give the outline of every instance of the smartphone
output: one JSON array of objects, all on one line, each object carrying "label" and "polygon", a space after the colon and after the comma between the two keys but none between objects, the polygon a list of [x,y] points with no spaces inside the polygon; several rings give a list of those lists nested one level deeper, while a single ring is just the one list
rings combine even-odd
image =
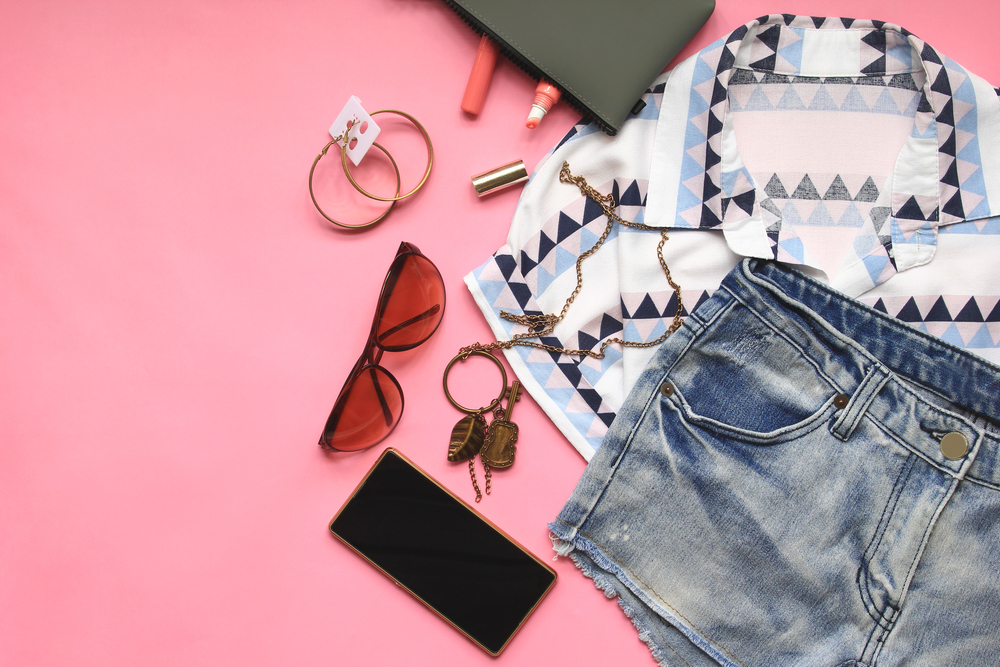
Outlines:
[{"label": "smartphone", "polygon": [[490,654],[498,656],[555,583],[557,573],[393,448],[387,448],[328,526],[332,534]]}]

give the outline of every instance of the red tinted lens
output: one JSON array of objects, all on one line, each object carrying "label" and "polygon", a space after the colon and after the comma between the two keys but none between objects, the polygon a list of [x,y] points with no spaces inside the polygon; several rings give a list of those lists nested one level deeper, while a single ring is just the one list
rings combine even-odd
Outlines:
[{"label": "red tinted lens", "polygon": [[403,410],[403,392],[393,376],[379,366],[366,366],[348,387],[344,388],[328,419],[320,444],[325,447],[341,451],[356,451],[375,445],[387,436],[396,426]]},{"label": "red tinted lens", "polygon": [[376,317],[376,344],[385,350],[394,351],[409,349],[423,342],[432,335],[440,323],[443,316],[445,303],[445,287],[439,271],[427,258],[416,254],[405,254],[396,258],[390,270],[380,302],[380,307]]}]

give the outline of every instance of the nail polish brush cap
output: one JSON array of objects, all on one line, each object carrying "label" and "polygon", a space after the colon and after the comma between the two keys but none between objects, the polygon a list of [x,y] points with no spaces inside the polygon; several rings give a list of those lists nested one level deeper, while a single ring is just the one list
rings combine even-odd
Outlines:
[{"label": "nail polish brush cap", "polygon": [[526,122],[526,127],[530,129],[534,129],[545,115],[559,100],[561,96],[561,91],[554,85],[543,79],[539,83],[537,87],[534,100]]}]

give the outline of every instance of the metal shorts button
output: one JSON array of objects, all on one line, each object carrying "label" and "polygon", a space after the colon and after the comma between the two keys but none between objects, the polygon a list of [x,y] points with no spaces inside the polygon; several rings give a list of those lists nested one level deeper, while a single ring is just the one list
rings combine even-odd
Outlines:
[{"label": "metal shorts button", "polygon": [[845,408],[848,404],[850,397],[845,394],[839,394],[834,397],[833,403],[834,407],[839,410]]},{"label": "metal shorts button", "polygon": [[672,383],[668,382],[663,382],[660,386],[660,392],[664,397],[668,397],[673,394],[674,390]]},{"label": "metal shorts button", "polygon": [[969,444],[967,439],[962,433],[956,432],[949,432],[940,439],[940,449],[945,458],[951,460],[955,460],[963,458],[969,452]]}]

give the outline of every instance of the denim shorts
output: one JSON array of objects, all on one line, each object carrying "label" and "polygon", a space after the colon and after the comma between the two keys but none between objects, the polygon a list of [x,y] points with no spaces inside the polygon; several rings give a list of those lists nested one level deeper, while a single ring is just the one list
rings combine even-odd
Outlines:
[{"label": "denim shorts", "polygon": [[623,406],[572,495],[551,528],[557,553],[570,556],[608,597],[616,597],[661,665],[749,667],[805,666],[934,667],[1000,665],[1000,368],[868,307],[779,264],[746,259],[658,350]]}]

